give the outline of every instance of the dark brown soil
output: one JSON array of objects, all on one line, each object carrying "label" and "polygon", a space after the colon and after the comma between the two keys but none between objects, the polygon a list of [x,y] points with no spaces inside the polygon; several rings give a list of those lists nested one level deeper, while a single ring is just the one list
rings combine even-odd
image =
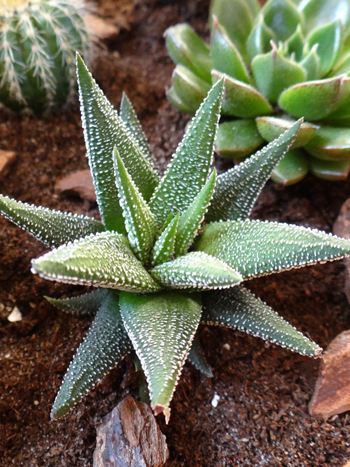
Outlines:
[{"label": "dark brown soil", "polygon": [[[241,334],[220,330],[202,329],[201,337],[214,372],[213,380],[204,379],[187,365],[172,404],[172,415],[169,426],[163,428],[167,436],[171,454],[169,465],[193,465],[342,466],[350,457],[350,418],[346,413],[326,422],[310,418],[307,408],[317,373],[318,362],[301,357]],[[44,250],[37,242],[0,218],[0,303],[11,307],[18,305],[24,319],[17,323],[8,323],[6,310],[0,311],[0,466],[90,466],[95,442],[95,426],[126,391],[122,376],[129,367],[127,362],[114,372],[70,415],[58,422],[49,422],[50,407],[65,370],[88,325],[87,321],[67,317],[54,311],[42,298],[43,294],[59,296],[73,289],[42,281],[30,274],[30,260]],[[163,167],[179,139],[187,120],[171,108],[164,97],[164,89],[169,82],[172,66],[166,55],[162,35],[166,27],[179,21],[189,21],[204,33],[208,4],[207,0],[163,1],[147,0],[135,9],[132,20],[128,17],[129,31],[124,31],[99,54],[95,67],[95,75],[111,101],[118,106],[122,89],[126,90],[134,102],[148,135],[159,165]],[[94,208],[77,200],[61,199],[54,192],[55,180],[73,170],[85,168],[86,162],[78,109],[76,104],[71,110],[47,119],[0,115],[0,144],[2,149],[18,152],[17,162],[6,179],[0,182],[0,191],[26,201],[76,212],[95,214]],[[337,333],[350,327],[349,307],[343,293],[343,264],[335,263],[259,280],[251,284],[252,289],[303,331],[325,347]],[[329,231],[342,203],[350,194],[350,183],[331,184],[309,178],[297,186],[283,189],[270,185],[264,190],[255,213],[260,218],[275,219],[313,226]],[[110,17],[118,10],[118,0],[105,0],[99,9]],[[210,404],[215,394],[220,397],[217,407]]]}]

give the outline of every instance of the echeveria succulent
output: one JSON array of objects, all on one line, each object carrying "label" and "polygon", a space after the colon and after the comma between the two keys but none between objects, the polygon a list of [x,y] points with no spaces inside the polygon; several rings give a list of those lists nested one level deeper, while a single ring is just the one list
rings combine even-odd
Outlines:
[{"label": "echeveria succulent", "polygon": [[48,299],[56,307],[74,314],[94,316],[91,327],[70,365],[52,409],[52,417],[62,416],[77,402],[113,367],[124,357],[135,352],[147,379],[151,404],[156,414],[163,412],[168,419],[170,412],[169,405],[184,364],[187,358],[208,377],[211,373],[196,334],[201,323],[241,330],[313,358],[321,353],[320,347],[304,336],[241,284],[252,278],[326,261],[339,259],[350,253],[350,241],[305,227],[248,219],[254,203],[276,164],[282,159],[300,133],[301,120],[297,122],[275,140],[241,164],[219,176],[212,167],[214,141],[218,124],[224,83],[221,79],[212,87],[195,115],[162,177],[154,168],[147,141],[130,101],[124,94],[120,113],[113,108],[95,82],[82,60],[78,58],[77,66],[83,124],[88,158],[93,177],[101,220],[43,208],[16,201],[5,196],[0,196],[0,212],[5,216],[53,249],[32,262],[32,271],[46,279],[72,284],[91,286],[95,289],[77,297]]},{"label": "echeveria succulent", "polygon": [[194,113],[213,82],[224,76],[225,82],[225,92],[222,109],[223,120],[218,132],[216,147],[219,154],[240,161],[290,127],[296,119],[304,117],[305,121],[291,150],[273,171],[272,179],[285,185],[299,182],[310,171],[317,177],[333,180],[343,180],[347,178],[350,167],[350,0],[269,0],[262,8],[256,0],[212,0],[210,14],[211,44],[206,43],[188,24],[179,24],[168,29],[165,34],[168,51],[176,65],[168,95],[169,100],[182,112]]},{"label": "echeveria succulent", "polygon": [[83,1],[79,0],[0,0],[0,103],[7,108],[18,111],[25,109],[35,113],[41,113],[64,105],[69,99],[75,89],[75,74],[74,70],[75,52],[78,51],[86,57],[90,46],[88,38],[88,32],[83,20],[84,6]]}]

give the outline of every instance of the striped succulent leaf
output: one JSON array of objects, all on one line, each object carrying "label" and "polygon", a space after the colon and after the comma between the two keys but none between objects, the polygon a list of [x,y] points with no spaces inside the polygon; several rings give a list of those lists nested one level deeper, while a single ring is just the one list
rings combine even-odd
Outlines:
[{"label": "striped succulent leaf", "polygon": [[246,221],[234,221],[211,223],[204,230],[203,234],[196,245],[196,250],[205,252],[224,261],[242,275],[246,279],[315,264],[322,262],[340,259],[350,254],[350,241],[313,229],[292,225],[274,222],[244,220]]},{"label": "striped succulent leaf", "polygon": [[127,290],[135,292],[154,292],[160,288],[133,253],[126,238],[122,235],[115,232],[106,232],[90,236],[60,247],[40,257],[32,262],[32,270],[43,278],[65,283],[76,284],[114,289]]},{"label": "striped succulent leaf", "polygon": [[76,296],[67,298],[61,298],[45,297],[48,302],[52,305],[58,309],[71,314],[75,316],[87,316],[94,315],[102,303],[107,297],[111,293],[106,289],[96,289],[96,290]]},{"label": "striped succulent leaf", "polygon": [[183,365],[190,350],[192,341],[199,324],[201,316],[201,305],[198,297],[193,295],[189,296],[174,292],[164,292],[154,295],[139,295],[124,293],[120,294],[120,310],[124,325],[145,373],[147,380],[150,394],[151,404],[156,414],[163,413],[168,421],[170,415],[169,404],[181,373]]},{"label": "striped succulent leaf", "polygon": [[310,357],[318,357],[322,351],[320,347],[297,330],[280,316],[261,300],[257,298],[249,291],[243,287],[238,287],[221,293],[213,292],[205,295],[202,323],[215,326],[221,326],[233,329],[239,330],[280,346]]},{"label": "striped succulent leaf", "polygon": [[191,252],[184,256],[179,257],[172,261],[160,264],[151,270],[152,275],[162,286],[177,289],[188,289],[202,290],[221,289],[235,286],[242,281],[242,276],[224,262],[214,257],[202,252]]},{"label": "striped succulent leaf", "polygon": [[177,235],[179,219],[179,213],[173,218],[172,218],[158,238],[154,245],[153,252],[153,264],[156,265],[172,260],[175,255],[175,244]]},{"label": "striped succulent leaf", "polygon": [[125,331],[120,315],[118,294],[113,293],[109,293],[107,298],[103,301],[85,338],[78,349],[67,371],[60,389],[54,402],[51,413],[51,418],[57,418],[64,415],[77,403],[94,388],[94,387],[110,370],[118,365],[122,359],[132,352],[132,347],[131,343]]},{"label": "striped succulent leaf", "polygon": [[213,158],[214,141],[217,129],[220,112],[223,87],[223,82],[219,81],[212,88],[203,102],[187,129],[184,137],[180,143],[165,173],[153,195],[150,203],[152,211],[154,212],[159,224],[163,224],[169,213],[173,213],[184,210],[192,203],[193,199],[199,192],[206,182]]},{"label": "striped succulent leaf", "polygon": [[188,358],[188,359],[192,365],[206,377],[211,378],[213,377],[212,369],[208,363],[204,353],[204,351],[199,338],[197,334],[192,342],[192,346]]},{"label": "striped succulent leaf", "polygon": [[56,247],[68,242],[96,233],[104,231],[104,226],[98,221],[92,218],[85,216],[81,216],[70,213],[53,210],[48,208],[40,207],[14,200],[6,196],[0,195],[0,213],[9,220],[48,246]]}]

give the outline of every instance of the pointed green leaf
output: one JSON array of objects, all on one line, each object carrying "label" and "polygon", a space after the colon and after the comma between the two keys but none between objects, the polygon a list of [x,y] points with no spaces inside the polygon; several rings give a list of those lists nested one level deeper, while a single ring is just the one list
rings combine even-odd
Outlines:
[{"label": "pointed green leaf", "polygon": [[238,80],[249,83],[250,79],[247,68],[239,51],[236,46],[232,43],[225,30],[220,25],[216,17],[214,17],[213,21],[210,52],[212,61],[213,68]]},{"label": "pointed green leaf", "polygon": [[234,286],[241,282],[242,278],[238,273],[222,261],[212,256],[199,252],[191,252],[184,256],[179,257],[174,260],[157,266],[151,270],[151,274],[160,283],[164,286],[175,289],[182,289],[189,288],[199,290],[205,290],[220,289]]},{"label": "pointed green leaf", "polygon": [[197,107],[192,108],[189,102],[186,101],[181,98],[180,97],[175,90],[173,86],[171,86],[166,92],[166,94],[167,98],[172,105],[181,112],[190,114],[194,114],[197,108]]},{"label": "pointed green leaf", "polygon": [[148,142],[147,138],[133,106],[130,100],[125,92],[123,92],[120,107],[120,117],[123,121],[131,133],[135,140],[138,144],[141,150],[143,155],[148,158],[153,165],[153,159],[151,151]]},{"label": "pointed green leaf", "polygon": [[198,34],[194,31],[192,27],[185,23],[181,23],[167,29],[164,34],[166,41],[166,46],[169,54],[176,65],[181,64],[190,70],[199,77],[210,83],[211,79],[210,71],[211,69],[211,61],[209,55],[209,47]]},{"label": "pointed green leaf", "polygon": [[333,69],[331,74],[334,76],[339,76],[337,75],[345,74],[349,75],[350,69],[350,52],[342,54],[339,60],[335,65]]},{"label": "pointed green leaf", "polygon": [[192,203],[181,215],[177,231],[175,252],[177,256],[181,256],[187,253],[197,234],[203,221],[213,195],[215,187],[217,175],[216,174],[216,170],[214,169],[208,180],[199,193],[195,198]]},{"label": "pointed green leaf", "polygon": [[205,252],[224,261],[242,275],[244,279],[275,273],[327,261],[340,259],[350,254],[350,240],[339,238],[314,229],[306,228],[293,225],[271,222],[244,220],[246,221],[221,222],[209,224],[205,229],[196,246],[196,250]]},{"label": "pointed green leaf", "polygon": [[95,313],[102,303],[107,297],[110,292],[105,289],[98,289],[91,292],[85,293],[81,295],[76,296],[67,298],[61,298],[45,297],[48,302],[52,305],[58,309],[76,316],[87,316],[95,314]]},{"label": "pointed green leaf", "polygon": [[158,176],[147,158],[143,156],[136,142],[123,122],[119,117],[98,86],[79,55],[77,61],[77,70],[82,116],[87,153],[96,191],[97,200],[102,219],[107,229],[123,232],[124,226],[118,199],[117,188],[115,184],[112,152],[114,147],[117,148],[130,174],[143,195],[148,201],[158,182]]},{"label": "pointed green leaf", "polygon": [[310,48],[317,44],[317,53],[320,58],[320,76],[323,77],[329,73],[338,58],[342,45],[342,26],[340,21],[337,20],[330,23],[325,24],[314,30],[312,32],[308,38],[308,44]]},{"label": "pointed green leaf", "polygon": [[156,234],[156,223],[153,215],[149,207],[136,186],[124,165],[117,149],[114,150],[115,170],[115,174],[120,206],[122,207],[126,230],[128,235],[129,242],[132,249],[135,254],[143,263],[147,263],[151,250],[153,246]]},{"label": "pointed green leaf", "polygon": [[196,296],[188,296],[173,292],[165,292],[148,296],[122,293],[120,297],[120,306],[123,322],[146,376],[150,393],[151,405],[156,415],[163,412],[168,422],[170,415],[169,405],[182,370],[183,365],[190,350],[193,338],[198,326],[201,315],[201,306]]},{"label": "pointed green leaf", "polygon": [[285,44],[287,48],[288,54],[290,55],[294,54],[295,59],[296,61],[300,61],[303,55],[305,41],[305,37],[304,37],[301,25],[299,24],[294,33],[288,39]]},{"label": "pointed green leaf", "polygon": [[206,182],[213,157],[213,149],[220,113],[223,88],[223,82],[221,81],[214,85],[201,105],[187,129],[184,137],[180,143],[162,179],[151,200],[150,207],[157,217],[158,224],[163,224],[168,214],[185,210],[191,203]]},{"label": "pointed green leaf", "polygon": [[262,189],[271,175],[273,169],[285,155],[292,145],[301,125],[302,121],[298,121],[288,130],[275,140],[240,164],[219,176],[217,180],[216,187],[212,202],[209,208],[207,216],[207,221],[220,220],[228,220],[244,219],[249,216],[258,197]]},{"label": "pointed green leaf", "polygon": [[323,119],[333,112],[344,101],[349,97],[350,89],[350,80],[344,76],[333,78],[316,81],[310,81],[303,83],[297,84],[284,91],[281,95],[278,103],[281,109],[293,116],[298,118],[303,117],[308,120],[313,121],[317,121]]},{"label": "pointed green leaf", "polygon": [[233,120],[222,122],[219,126],[215,143],[215,149],[218,154],[223,157],[230,157],[236,159],[240,159],[251,154],[256,151],[259,147],[263,145],[264,141],[258,130],[254,120]]},{"label": "pointed green leaf", "polygon": [[178,227],[179,219],[179,214],[177,214],[167,225],[157,240],[154,246],[153,253],[153,264],[156,265],[169,261],[174,258],[175,254],[175,245]]},{"label": "pointed green leaf", "polygon": [[317,52],[318,47],[316,44],[305,56],[301,61],[300,64],[306,72],[306,80],[309,81],[316,80],[320,78],[321,62],[319,56]]},{"label": "pointed green leaf", "polygon": [[120,316],[118,297],[117,295],[109,294],[107,298],[100,307],[92,324],[84,340],[81,344],[71,363],[65,376],[61,387],[57,395],[52,408],[51,417],[56,418],[63,416],[77,403],[95,387],[95,386],[110,370],[118,365],[120,361],[132,351],[131,343],[124,329]]},{"label": "pointed green leaf", "polygon": [[317,131],[314,137],[306,146],[306,150],[316,158],[333,161],[335,160],[350,159],[350,128],[340,128],[328,126],[321,126]]},{"label": "pointed green leaf", "polygon": [[222,326],[238,330],[257,337],[280,346],[310,357],[318,357],[322,351],[320,347],[309,339],[287,322],[266,304],[255,296],[249,291],[243,287],[239,287],[220,293],[213,292],[205,295],[204,310],[202,321],[203,323],[216,326]]},{"label": "pointed green leaf", "polygon": [[224,77],[225,87],[222,105],[222,111],[223,115],[245,118],[258,117],[256,116],[271,114],[273,110],[266,98],[253,87],[247,84],[229,77],[215,70],[213,70],[212,74],[214,82]]},{"label": "pointed green leaf", "polygon": [[80,216],[75,214],[53,210],[48,208],[40,207],[14,200],[6,196],[0,195],[0,212],[4,217],[32,235],[37,239],[47,245],[55,247],[91,234],[104,231],[104,227],[101,223],[92,218],[85,216]]},{"label": "pointed green leaf", "polygon": [[210,84],[199,77],[190,70],[182,65],[177,65],[173,71],[171,83],[174,95],[176,95],[180,101],[185,103],[188,108],[191,109],[191,113],[194,113],[200,105],[210,88]]},{"label": "pointed green leaf", "polygon": [[306,20],[307,29],[312,30],[330,21],[330,19],[335,20],[339,20],[346,27],[348,27],[350,20],[350,4],[349,0],[338,0],[334,1],[326,0],[303,0],[300,4],[300,8]]},{"label": "pointed green leaf", "polygon": [[252,72],[257,85],[258,90],[272,103],[276,103],[280,94],[283,90],[303,81],[306,79],[306,74],[304,70],[299,64],[292,60],[284,57],[281,51],[272,42],[272,50],[265,54],[256,56],[252,62]]},{"label": "pointed green leaf", "polygon": [[275,33],[265,24],[263,16],[259,15],[251,32],[247,40],[247,47],[248,55],[251,61],[256,55],[265,53],[269,51],[271,47],[271,41],[276,41],[277,39]]},{"label": "pointed green leaf", "polygon": [[309,169],[307,160],[306,155],[303,151],[294,149],[289,151],[274,169],[272,173],[271,178],[274,182],[281,184],[285,186],[295,184],[302,180],[307,174]]},{"label": "pointed green leaf", "polygon": [[46,279],[61,282],[107,288],[112,288],[137,292],[153,292],[160,289],[139,261],[133,254],[125,237],[115,232],[106,232],[99,234],[93,235],[58,248],[32,261],[32,271]]},{"label": "pointed green leaf", "polygon": [[299,24],[303,25],[303,17],[291,0],[269,0],[265,5],[261,11],[267,26],[273,30],[277,37],[278,41],[285,41],[293,34]]},{"label": "pointed green leaf", "polygon": [[207,361],[198,335],[195,335],[189,355],[188,359],[193,366],[205,376],[209,378],[213,377],[212,369],[211,368]]},{"label": "pointed green leaf", "polygon": [[315,176],[322,179],[334,181],[344,181],[348,178],[350,170],[350,160],[348,159],[340,161],[332,161],[317,159],[319,158],[309,157],[310,172]]},{"label": "pointed green leaf", "polygon": [[[267,116],[265,117],[260,117],[256,118],[256,122],[258,130],[261,135],[266,141],[270,142],[277,138],[287,130],[296,122],[288,117],[284,118],[271,117]],[[314,136],[316,132],[319,127],[316,125],[307,122],[303,122],[300,127],[292,147],[297,148],[305,146]]]}]

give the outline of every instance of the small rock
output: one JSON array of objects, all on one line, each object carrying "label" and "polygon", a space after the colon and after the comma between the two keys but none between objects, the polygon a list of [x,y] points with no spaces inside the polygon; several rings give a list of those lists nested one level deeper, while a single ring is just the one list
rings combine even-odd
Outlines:
[{"label": "small rock", "polygon": [[92,202],[96,202],[96,197],[90,170],[81,170],[72,173],[67,176],[62,178],[56,182],[55,189],[59,194],[72,194],[78,196],[82,199]]},{"label": "small rock", "polygon": [[159,467],[164,465],[167,460],[169,455],[165,437],[161,432],[158,426],[152,411],[148,405],[134,400],[131,396],[128,396],[119,403],[115,409],[104,418],[102,423],[97,429],[97,436],[96,447],[93,458],[93,467],[123,467],[127,466],[134,467]]},{"label": "small rock", "polygon": [[[350,238],[350,198],[345,201],[341,207],[339,214],[333,226],[333,233],[338,236],[345,238]],[[346,258],[344,261],[346,267],[345,282],[345,286],[344,291],[348,301],[350,304],[350,258]]]},{"label": "small rock", "polygon": [[108,20],[102,18],[92,14],[90,14],[85,17],[85,22],[89,31],[98,39],[103,40],[109,40],[115,38],[119,32],[119,28]]},{"label": "small rock", "polygon": [[21,321],[22,319],[22,315],[18,307],[15,306],[12,310],[10,314],[9,314],[7,318],[9,322],[13,322],[12,323]]},{"label": "small rock", "polygon": [[17,157],[17,155],[14,151],[10,151],[0,150],[0,178],[7,174],[8,171],[11,166],[15,161]]},{"label": "small rock", "polygon": [[350,331],[344,331],[335,338],[329,345],[323,357],[319,374],[311,401],[309,405],[309,411],[311,415],[327,418],[350,410],[350,393],[349,389],[350,385]]},{"label": "small rock", "polygon": [[216,408],[218,405],[219,399],[220,401],[220,396],[216,393],[215,392],[211,402],[212,407]]}]

